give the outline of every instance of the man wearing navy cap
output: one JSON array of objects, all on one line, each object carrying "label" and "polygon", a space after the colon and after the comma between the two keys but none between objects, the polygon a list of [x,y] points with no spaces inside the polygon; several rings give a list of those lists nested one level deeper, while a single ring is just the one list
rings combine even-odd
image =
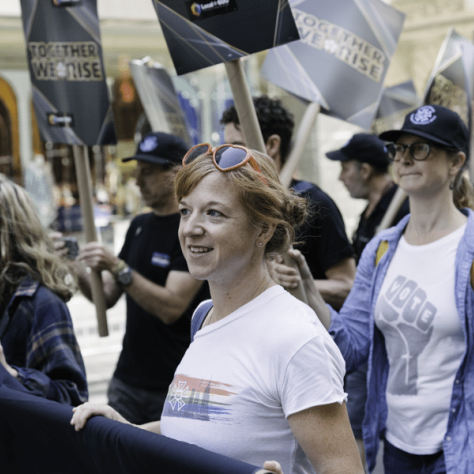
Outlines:
[{"label": "man wearing navy cap", "polygon": [[[388,208],[397,188],[389,173],[389,158],[383,141],[373,134],[359,133],[353,136],[346,145],[340,149],[326,153],[327,157],[332,160],[341,162],[341,171],[339,177],[349,192],[352,198],[368,200],[368,204],[360,217],[358,226],[353,236],[352,241],[358,262],[365,246],[373,237]],[[361,458],[365,462],[364,448],[362,438],[362,424],[364,416],[367,393],[366,387],[367,369],[367,363],[347,375],[345,381],[345,389],[349,395],[347,405],[348,412],[352,428],[361,454]],[[406,199],[390,225],[394,225],[409,212],[408,200]]]},{"label": "man wearing navy cap", "polygon": [[[174,372],[190,342],[190,319],[195,308],[200,301],[209,297],[207,286],[190,275],[178,239],[179,214],[173,186],[174,176],[188,147],[181,139],[175,136],[160,132],[147,134],[141,141],[135,155],[121,161],[137,160],[136,177],[144,203],[151,208],[152,212],[139,215],[132,220],[119,256],[115,256],[100,243],[91,242],[83,247],[78,257],[87,267],[102,271],[107,308],[113,306],[122,294],[126,292],[127,320],[123,346],[108,392],[109,404],[133,424],[141,424],[160,419],[163,406]],[[81,291],[90,299],[90,282],[85,267],[81,266],[79,281]]]},{"label": "man wearing navy cap", "polygon": [[[359,133],[353,136],[347,144],[340,149],[326,153],[327,157],[332,160],[341,162],[341,171],[339,177],[349,192],[352,198],[368,200],[368,204],[361,215],[358,226],[353,236],[352,242],[358,261],[365,246],[374,236],[379,225],[398,187],[393,181],[389,173],[389,158],[383,141],[373,134]],[[408,201],[406,199],[390,225],[395,225],[401,218],[409,212]]]}]

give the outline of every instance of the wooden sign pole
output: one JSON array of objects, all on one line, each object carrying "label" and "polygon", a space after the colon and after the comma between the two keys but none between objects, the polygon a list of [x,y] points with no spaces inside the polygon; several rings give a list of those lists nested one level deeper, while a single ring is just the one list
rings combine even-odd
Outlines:
[{"label": "wooden sign pole", "polygon": [[265,143],[262,135],[253,102],[240,59],[228,62],[224,62],[233,95],[236,109],[242,129],[248,148],[254,149],[263,153],[266,153]]},{"label": "wooden sign pole", "polygon": [[294,145],[291,150],[290,154],[283,167],[280,174],[281,181],[287,188],[290,184],[293,176],[296,170],[315,122],[320,110],[320,104],[311,101],[306,108],[305,113],[300,124]]},{"label": "wooden sign pole", "polygon": [[[248,147],[266,154],[265,143],[261,131],[253,102],[240,59],[224,63],[233,95],[236,109],[244,136]],[[288,290],[293,295],[307,304],[307,298],[302,284],[300,283],[297,288]],[[283,255],[285,265],[297,268],[296,262],[287,255]]]},{"label": "wooden sign pole", "polygon": [[[81,209],[84,224],[84,228],[87,242],[97,241],[97,237],[93,213],[92,181],[87,146],[73,145],[73,152],[79,192]],[[103,286],[100,271],[91,271],[90,275],[91,281],[91,285],[92,299],[95,304],[99,336],[104,337],[109,335],[106,314],[106,307]]]},{"label": "wooden sign pole", "polygon": [[389,228],[392,224],[395,217],[402,205],[407,196],[403,190],[399,187],[398,187],[379,225],[376,230],[376,234],[383,230]]}]

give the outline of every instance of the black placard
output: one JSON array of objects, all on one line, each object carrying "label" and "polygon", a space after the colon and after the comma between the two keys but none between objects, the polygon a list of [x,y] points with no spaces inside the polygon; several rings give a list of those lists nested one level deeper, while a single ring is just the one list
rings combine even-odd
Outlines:
[{"label": "black placard", "polygon": [[96,0],[57,0],[47,1],[21,0],[22,14],[32,88],[33,100],[39,130],[43,140],[58,143],[82,145],[109,144],[117,142],[108,95],[103,62]]}]

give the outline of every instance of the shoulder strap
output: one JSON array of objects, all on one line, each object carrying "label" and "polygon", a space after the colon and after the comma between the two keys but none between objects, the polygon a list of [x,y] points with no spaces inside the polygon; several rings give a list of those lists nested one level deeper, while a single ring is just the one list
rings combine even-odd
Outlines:
[{"label": "shoulder strap", "polygon": [[196,310],[191,321],[191,342],[193,341],[196,333],[200,328],[206,316],[210,310],[212,308],[213,304],[211,300],[205,302],[200,306]]},{"label": "shoulder strap", "polygon": [[375,266],[377,266],[381,259],[388,249],[389,248],[389,244],[388,241],[382,240],[384,241],[381,241],[377,249],[375,260]]}]

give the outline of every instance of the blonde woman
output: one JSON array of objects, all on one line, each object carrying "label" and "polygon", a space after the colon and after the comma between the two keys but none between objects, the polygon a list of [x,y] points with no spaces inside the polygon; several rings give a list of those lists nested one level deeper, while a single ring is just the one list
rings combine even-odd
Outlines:
[{"label": "blonde woman", "polygon": [[88,394],[84,364],[74,332],[70,315],[66,304],[76,287],[70,276],[68,267],[54,251],[52,242],[41,225],[35,205],[25,190],[12,182],[2,179],[0,183],[0,364],[33,394],[62,403],[77,405],[87,400]]},{"label": "blonde woman", "polygon": [[[469,152],[469,132],[458,114],[440,105],[425,105],[406,115],[402,129],[383,132],[379,137],[389,142],[387,147],[397,182],[408,196],[411,214],[402,219],[396,226],[382,232],[369,242],[362,254],[353,288],[341,310],[337,312],[325,304],[307,273],[301,254],[293,254],[301,267],[311,304],[341,350],[350,371],[368,359],[368,393],[363,431],[369,470],[374,468],[380,437],[384,438],[384,466],[386,474],[472,474],[474,464],[474,289],[474,222],[472,186],[463,174]],[[294,279],[288,274],[281,279]]]}]

